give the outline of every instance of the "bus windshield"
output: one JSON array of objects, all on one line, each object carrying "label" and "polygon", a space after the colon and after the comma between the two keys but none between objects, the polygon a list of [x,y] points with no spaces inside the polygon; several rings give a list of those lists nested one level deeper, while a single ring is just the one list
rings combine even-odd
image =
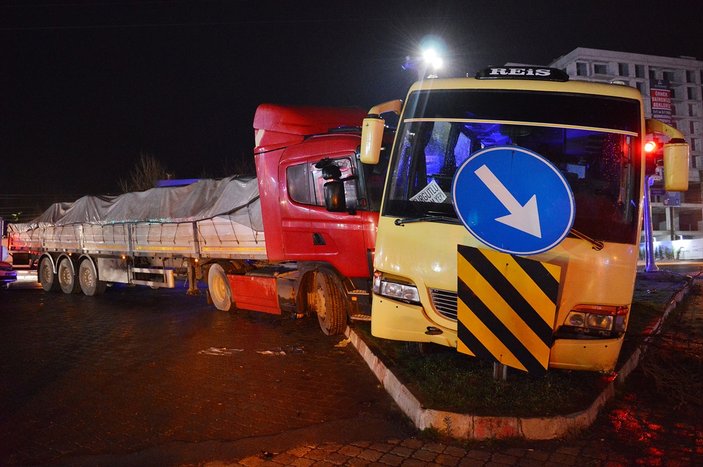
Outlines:
[{"label": "bus windshield", "polygon": [[[639,107],[636,102],[591,96],[578,96],[572,101],[566,95],[558,95],[574,114],[561,113],[561,124],[547,117],[541,105],[532,113],[529,106],[538,105],[534,95],[547,93],[506,92],[511,99],[508,113],[500,102],[493,102],[499,107],[491,107],[485,97],[486,92],[464,93],[465,108],[456,104],[462,99],[446,100],[451,104],[443,108],[435,102],[422,102],[422,96],[408,101],[405,117],[400,126],[390,173],[396,174],[389,181],[383,214],[404,218],[428,217],[448,222],[457,218],[451,199],[451,186],[454,175],[463,162],[477,151],[494,146],[516,145],[530,150],[546,158],[558,168],[570,185],[575,198],[576,210],[573,228],[595,240],[636,244],[640,172],[639,134],[634,131],[639,126]],[[600,103],[611,109],[601,123],[591,112],[598,111]],[[480,102],[473,108],[471,95],[475,94]],[[434,194],[428,197],[428,185]],[[516,122],[500,121],[507,117]],[[461,91],[452,91],[447,94],[457,94]],[[499,95],[491,91],[493,99]],[[618,114],[623,121],[615,121]],[[535,120],[533,113],[542,119]],[[528,99],[519,99],[521,94]]]}]

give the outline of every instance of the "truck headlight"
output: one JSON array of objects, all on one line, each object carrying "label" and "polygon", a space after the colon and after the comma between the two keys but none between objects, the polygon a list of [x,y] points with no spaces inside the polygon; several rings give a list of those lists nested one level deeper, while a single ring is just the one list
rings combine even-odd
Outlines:
[{"label": "truck headlight", "polygon": [[378,271],[374,273],[373,284],[373,292],[379,295],[409,303],[419,304],[420,300],[417,287],[409,284],[384,279],[381,273]]}]

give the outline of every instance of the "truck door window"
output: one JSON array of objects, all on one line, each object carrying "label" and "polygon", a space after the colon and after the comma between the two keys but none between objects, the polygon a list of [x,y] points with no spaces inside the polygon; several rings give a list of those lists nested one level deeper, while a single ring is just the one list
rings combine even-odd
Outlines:
[{"label": "truck door window", "polygon": [[[356,180],[350,177],[354,175],[352,163],[350,158],[341,158],[331,160],[340,170],[341,173],[340,180],[351,178],[344,183],[345,196],[348,206],[350,202],[356,203],[357,195],[356,184]],[[325,206],[324,193],[324,184],[328,181],[322,177],[322,169],[316,168],[315,164],[311,164],[312,177],[314,182],[315,190],[315,204],[318,206]]]},{"label": "truck door window", "polygon": [[314,196],[310,182],[309,169],[307,163],[300,164],[291,166],[286,169],[287,187],[288,194],[293,201],[303,204],[313,204]]},{"label": "truck door window", "polygon": [[[325,180],[322,176],[322,169],[316,168],[314,162],[307,162],[291,166],[286,169],[287,179],[287,187],[290,198],[295,202],[308,205],[321,206],[325,206],[324,193],[324,184],[330,180]],[[355,204],[357,199],[357,181],[353,176],[355,175],[352,162],[350,157],[333,159],[332,162],[340,168],[341,175],[340,179],[350,178],[344,183],[345,193],[345,197],[348,204]]]}]

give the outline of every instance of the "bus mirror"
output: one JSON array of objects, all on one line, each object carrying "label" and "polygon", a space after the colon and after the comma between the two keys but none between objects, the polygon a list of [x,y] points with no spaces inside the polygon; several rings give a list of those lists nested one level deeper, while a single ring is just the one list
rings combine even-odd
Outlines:
[{"label": "bus mirror", "polygon": [[383,133],[385,125],[385,121],[381,118],[377,116],[369,116],[363,120],[360,155],[361,163],[375,165],[379,162],[383,138]]},{"label": "bus mirror", "polygon": [[682,140],[671,139],[663,148],[664,158],[664,187],[666,191],[682,192],[688,190],[689,174],[689,145]]},{"label": "bus mirror", "polygon": [[343,212],[347,210],[346,205],[344,186],[344,182],[340,180],[333,180],[325,183],[323,189],[326,209],[331,212]]}]

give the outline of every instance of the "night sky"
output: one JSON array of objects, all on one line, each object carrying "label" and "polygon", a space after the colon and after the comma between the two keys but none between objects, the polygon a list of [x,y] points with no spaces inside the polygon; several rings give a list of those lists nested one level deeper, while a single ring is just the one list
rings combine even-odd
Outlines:
[{"label": "night sky", "polygon": [[703,60],[703,2],[583,1],[467,1],[462,2],[338,1],[313,2],[303,1],[72,1],[32,0],[0,3],[0,198],[15,194],[52,194],[71,199],[82,194],[119,193],[118,179],[125,178],[143,151],[155,156],[178,178],[219,177],[231,174],[240,158],[252,158],[254,110],[259,103],[360,106],[365,108],[385,100],[403,97],[415,75],[401,69],[406,56],[415,54],[425,35],[440,36],[446,43],[447,76],[461,76],[488,65],[509,62],[545,64],[579,46],[669,56],[688,55]]}]

